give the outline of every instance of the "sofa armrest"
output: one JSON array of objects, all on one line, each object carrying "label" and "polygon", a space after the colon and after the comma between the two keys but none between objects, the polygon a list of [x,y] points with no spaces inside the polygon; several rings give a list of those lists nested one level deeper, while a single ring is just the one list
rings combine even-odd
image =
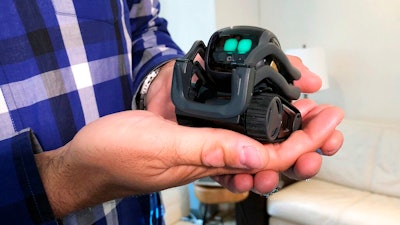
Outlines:
[{"label": "sofa armrest", "polygon": [[[382,224],[389,225],[396,225],[400,220],[400,199],[395,197],[391,197],[340,185],[321,180],[316,177],[308,181],[300,181],[285,188],[268,198],[268,212],[271,217],[271,221],[287,221],[282,224],[300,224],[315,225],[324,224],[347,225],[357,225],[361,224],[368,225]],[[270,225],[277,225],[283,223],[275,223],[271,222]]]}]

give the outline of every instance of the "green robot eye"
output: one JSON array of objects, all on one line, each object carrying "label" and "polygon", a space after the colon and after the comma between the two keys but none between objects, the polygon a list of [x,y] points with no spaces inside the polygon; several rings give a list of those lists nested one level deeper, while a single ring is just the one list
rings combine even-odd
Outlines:
[{"label": "green robot eye", "polygon": [[234,52],[236,50],[238,43],[238,41],[234,38],[230,38],[226,40],[224,44],[224,51],[229,52]]},{"label": "green robot eye", "polygon": [[238,44],[238,53],[241,54],[245,54],[249,52],[252,46],[252,40],[250,39],[242,39]]}]

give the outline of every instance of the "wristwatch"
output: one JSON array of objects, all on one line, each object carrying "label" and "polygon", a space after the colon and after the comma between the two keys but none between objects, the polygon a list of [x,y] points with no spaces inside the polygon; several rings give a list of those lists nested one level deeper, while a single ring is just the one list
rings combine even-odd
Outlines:
[{"label": "wristwatch", "polygon": [[141,86],[140,90],[137,96],[136,97],[136,104],[138,109],[142,110],[146,110],[146,100],[147,94],[151,84],[155,78],[156,78],[159,73],[160,69],[160,67],[158,67],[150,72],[144,79],[144,81]]}]

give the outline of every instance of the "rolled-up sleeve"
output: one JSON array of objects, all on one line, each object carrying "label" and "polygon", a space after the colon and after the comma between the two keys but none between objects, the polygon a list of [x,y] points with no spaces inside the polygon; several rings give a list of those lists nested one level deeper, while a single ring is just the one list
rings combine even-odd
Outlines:
[{"label": "rolled-up sleeve", "polygon": [[167,29],[168,24],[166,20],[158,16],[160,8],[160,2],[156,1],[130,1],[129,5],[130,9],[130,29],[132,31],[132,61],[134,81],[134,90],[136,90],[145,75],[149,73],[151,70],[167,61],[183,56],[183,52],[172,39]]}]

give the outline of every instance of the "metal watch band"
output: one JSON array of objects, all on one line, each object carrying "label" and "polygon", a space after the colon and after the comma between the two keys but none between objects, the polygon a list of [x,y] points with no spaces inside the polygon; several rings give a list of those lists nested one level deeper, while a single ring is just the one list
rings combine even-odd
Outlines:
[{"label": "metal watch band", "polygon": [[146,108],[146,104],[145,104],[148,91],[152,82],[157,76],[160,70],[160,68],[156,68],[148,74],[145,78],[140,90],[139,94],[140,96],[138,104],[138,108],[142,110],[145,110]]}]

